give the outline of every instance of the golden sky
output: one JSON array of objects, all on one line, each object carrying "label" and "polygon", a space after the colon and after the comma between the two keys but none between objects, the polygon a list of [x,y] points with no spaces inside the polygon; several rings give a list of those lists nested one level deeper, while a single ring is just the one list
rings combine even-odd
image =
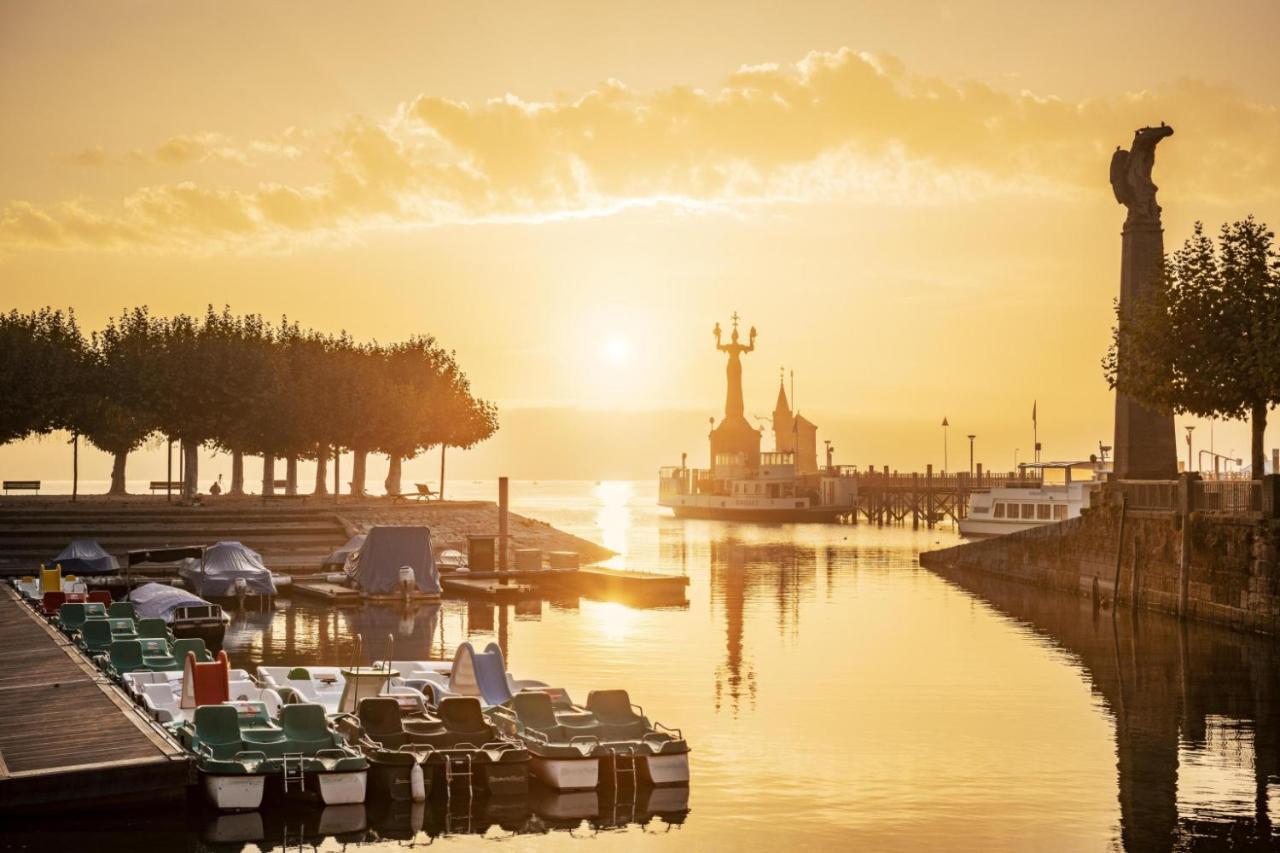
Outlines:
[{"label": "golden sky", "polygon": [[[980,434],[979,459],[999,468],[1029,457],[1031,400],[1038,400],[1048,455],[1083,456],[1111,434],[1111,402],[1099,369],[1118,283],[1120,209],[1105,179],[1110,152],[1139,126],[1164,120],[1177,129],[1156,160],[1169,248],[1183,240],[1197,218],[1215,226],[1250,213],[1280,225],[1280,62],[1274,54],[1280,7],[1269,1],[1231,3],[1231,15],[1201,3],[1036,5],[1015,2],[609,3],[74,3],[31,0],[0,5],[0,279],[0,308],[73,304],[87,328],[127,305],[144,302],[159,312],[198,311],[211,302],[385,340],[428,331],[456,349],[478,392],[502,405],[508,429],[477,455],[477,470],[548,477],[590,458],[604,476],[641,475],[684,450],[704,456],[706,419],[722,404],[724,372],[709,330],[736,308],[761,334],[747,365],[748,413],[771,411],[780,365],[796,371],[800,404],[850,464],[941,465],[941,416],[954,424],[952,468],[965,432]],[[0,450],[7,471],[30,454]],[[1242,452],[1247,440],[1217,427]],[[546,466],[524,465],[533,448]]]}]

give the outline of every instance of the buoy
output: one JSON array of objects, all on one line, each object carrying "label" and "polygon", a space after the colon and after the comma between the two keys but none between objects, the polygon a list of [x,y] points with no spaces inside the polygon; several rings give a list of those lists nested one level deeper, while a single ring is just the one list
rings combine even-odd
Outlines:
[{"label": "buoy", "polygon": [[410,771],[411,794],[412,802],[419,803],[426,801],[426,796],[425,781],[422,766],[415,762]]}]

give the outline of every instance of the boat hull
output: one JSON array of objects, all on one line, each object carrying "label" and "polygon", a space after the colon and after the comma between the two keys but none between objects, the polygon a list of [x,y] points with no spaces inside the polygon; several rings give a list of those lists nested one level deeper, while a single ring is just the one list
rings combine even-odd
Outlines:
[{"label": "boat hull", "polygon": [[364,770],[352,772],[315,773],[316,782],[322,802],[327,805],[344,805],[364,802],[366,795],[367,774]]},{"label": "boat hull", "polygon": [[648,782],[656,787],[677,786],[687,785],[690,777],[688,757],[688,752],[670,755],[650,755],[642,760],[638,769],[642,780]]},{"label": "boat hull", "polygon": [[553,759],[534,756],[531,763],[531,772],[535,779],[550,788],[560,791],[578,791],[595,789],[599,783],[600,773],[600,759],[593,757],[588,757],[573,759]]},{"label": "boat hull", "polygon": [[202,774],[206,794],[213,805],[221,810],[246,810],[259,808],[262,802],[265,788],[265,775],[224,775]]}]

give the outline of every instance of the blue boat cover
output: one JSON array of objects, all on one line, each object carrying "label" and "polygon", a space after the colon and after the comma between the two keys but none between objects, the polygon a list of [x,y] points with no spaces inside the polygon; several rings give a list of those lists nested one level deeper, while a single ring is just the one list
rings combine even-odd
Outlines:
[{"label": "blue boat cover", "polygon": [[148,583],[135,588],[127,597],[134,605],[137,618],[160,618],[170,623],[176,608],[188,606],[209,606],[209,602],[185,590],[165,584]]},{"label": "blue boat cover", "polygon": [[242,578],[246,583],[246,595],[276,595],[276,588],[271,575],[259,554],[237,541],[222,541],[205,549],[202,568],[201,560],[190,558],[183,560],[178,572],[190,589],[199,595],[207,597],[232,597],[236,596],[235,581]]},{"label": "blue boat cover", "polygon": [[117,572],[120,567],[116,558],[109,554],[94,540],[80,539],[71,541],[47,566],[61,565],[63,574],[86,575],[99,575]]},{"label": "blue boat cover", "polygon": [[366,538],[366,534],[356,534],[350,538],[345,545],[335,550],[322,561],[322,568],[335,566],[339,569],[344,568],[349,559],[361,548]]},{"label": "blue boat cover", "polygon": [[399,591],[401,566],[412,568],[418,590],[427,594],[440,594],[441,587],[431,548],[430,533],[428,527],[396,526],[379,526],[371,529],[359,551],[349,559],[346,571],[357,587],[369,594],[389,594]]}]

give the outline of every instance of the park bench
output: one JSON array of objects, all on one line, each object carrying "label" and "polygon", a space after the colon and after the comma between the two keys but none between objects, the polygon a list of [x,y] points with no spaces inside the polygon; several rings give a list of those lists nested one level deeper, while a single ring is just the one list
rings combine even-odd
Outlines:
[{"label": "park bench", "polygon": [[273,488],[281,491],[276,491],[272,494],[263,494],[263,501],[286,501],[305,502],[309,495],[300,493],[291,495],[283,492],[287,487],[288,481],[284,479],[273,480]]},{"label": "park bench", "polygon": [[432,490],[428,484],[422,483],[415,483],[417,493],[416,498],[424,500],[429,500],[438,497],[438,494]]},{"label": "park bench", "polygon": [[179,481],[156,481],[154,480],[149,482],[149,487],[152,495],[159,491],[182,493],[183,483]]},{"label": "park bench", "polygon": [[38,493],[42,482],[38,480],[3,480],[3,489],[6,495],[11,491],[34,491]]}]

